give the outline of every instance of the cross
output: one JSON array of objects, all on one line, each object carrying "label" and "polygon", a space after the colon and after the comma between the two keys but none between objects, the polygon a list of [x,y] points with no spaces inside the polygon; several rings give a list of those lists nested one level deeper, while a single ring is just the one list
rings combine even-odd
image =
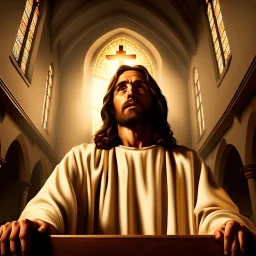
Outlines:
[{"label": "cross", "polygon": [[136,55],[134,54],[126,55],[126,51],[123,51],[123,45],[119,45],[119,50],[118,52],[117,50],[115,55],[106,55],[106,58],[109,60],[118,60],[119,62],[119,66],[123,65],[124,64],[124,60],[132,59],[136,59]]}]

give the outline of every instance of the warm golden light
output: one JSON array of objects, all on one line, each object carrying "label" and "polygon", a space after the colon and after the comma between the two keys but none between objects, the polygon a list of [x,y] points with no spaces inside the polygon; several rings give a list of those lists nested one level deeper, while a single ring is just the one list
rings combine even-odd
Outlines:
[{"label": "warm golden light", "polygon": [[123,37],[113,40],[104,47],[100,52],[95,62],[94,69],[94,76],[92,88],[92,125],[92,131],[93,135],[102,126],[102,122],[100,114],[100,111],[102,107],[103,99],[107,89],[107,87],[111,78],[119,66],[123,64],[132,66],[140,64],[146,67],[151,75],[154,77],[154,72],[152,63],[148,55],[136,44],[130,40]]}]

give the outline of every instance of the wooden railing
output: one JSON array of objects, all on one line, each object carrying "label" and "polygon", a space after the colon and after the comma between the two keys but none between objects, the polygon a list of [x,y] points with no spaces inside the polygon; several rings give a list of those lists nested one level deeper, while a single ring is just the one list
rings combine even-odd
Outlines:
[{"label": "wooden railing", "polygon": [[100,255],[109,256],[128,256],[145,255],[150,256],[156,255],[167,256],[173,255],[177,256],[194,255],[218,256],[223,255],[223,250],[219,243],[212,237],[205,236],[201,237],[197,236],[68,236],[64,237],[58,236],[53,236],[51,239],[51,243],[53,256],[61,256],[72,255],[80,256],[84,255],[89,256],[93,255],[96,256]]},{"label": "wooden railing", "polygon": [[[41,255],[64,256],[135,256],[168,256],[223,256],[223,248],[221,244],[215,240],[213,236],[201,236],[197,235],[191,236],[131,236],[109,235],[93,235],[69,236],[51,235],[53,236],[36,237],[32,243],[32,255],[41,256]],[[256,245],[250,241],[247,245],[247,251],[246,256],[256,256]]]},{"label": "wooden railing", "polygon": [[[154,256],[158,255],[165,256],[169,255],[178,256],[223,256],[223,248],[221,244],[215,240],[213,236],[197,236],[199,235],[191,236],[134,236],[98,235],[66,236],[52,235],[54,236],[37,238],[32,243],[32,255],[41,256],[41,255],[64,256],[110,256]],[[249,254],[255,256],[256,254]]]}]

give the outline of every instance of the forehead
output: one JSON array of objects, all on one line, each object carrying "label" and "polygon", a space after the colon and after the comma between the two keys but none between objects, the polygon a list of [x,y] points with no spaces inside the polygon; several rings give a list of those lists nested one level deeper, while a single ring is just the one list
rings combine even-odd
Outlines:
[{"label": "forehead", "polygon": [[119,77],[117,81],[118,84],[121,81],[131,81],[129,80],[133,81],[139,79],[139,80],[143,80],[145,79],[143,75],[139,71],[133,70],[130,70],[123,72]]}]

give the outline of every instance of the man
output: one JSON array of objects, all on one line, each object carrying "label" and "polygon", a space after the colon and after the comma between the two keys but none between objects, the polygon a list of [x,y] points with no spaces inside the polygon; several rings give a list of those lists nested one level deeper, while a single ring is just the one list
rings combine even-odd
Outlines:
[{"label": "man", "polygon": [[182,146],[178,146],[167,121],[167,102],[160,89],[154,80],[143,66],[121,66],[117,71],[111,81],[103,101],[103,107],[101,113],[104,124],[94,137],[95,143],[76,146],[67,154],[53,172],[41,190],[28,204],[18,220],[1,226],[1,253],[6,254],[8,250],[15,254],[17,250],[16,240],[20,240],[22,251],[26,253],[29,249],[29,230],[34,228],[41,232],[47,231],[51,234],[117,234],[126,235],[131,234],[154,235],[165,234],[174,235],[214,234],[215,238],[223,243],[224,253],[235,255],[244,252],[246,231],[256,236],[255,227],[248,219],[240,215],[238,209],[222,188],[217,185],[209,169],[194,151]]}]

